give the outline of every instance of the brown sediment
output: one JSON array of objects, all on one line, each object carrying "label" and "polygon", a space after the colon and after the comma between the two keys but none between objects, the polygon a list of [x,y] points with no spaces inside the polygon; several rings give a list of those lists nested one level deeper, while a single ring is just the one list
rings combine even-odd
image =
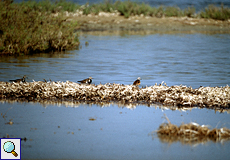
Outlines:
[{"label": "brown sediment", "polygon": [[200,18],[180,17],[164,17],[160,18],[147,16],[132,16],[128,18],[118,15],[110,13],[103,13],[105,14],[93,15],[82,15],[80,14],[69,16],[69,20],[77,21],[79,25],[78,29],[85,32],[89,32],[93,34],[97,33],[99,34],[103,34],[102,31],[107,34],[111,34],[125,32],[136,34],[137,32],[143,34],[165,33],[169,34],[178,33],[230,33],[230,20],[226,21],[217,20]]},{"label": "brown sediment", "polygon": [[193,145],[195,144],[204,143],[208,141],[219,142],[229,141],[230,139],[230,129],[223,127],[225,128],[216,129],[218,128],[211,129],[206,125],[200,125],[196,123],[193,122],[188,124],[181,124],[179,127],[171,123],[167,117],[166,118],[168,122],[169,123],[164,123],[160,125],[159,129],[156,132],[161,141],[166,143],[170,143],[179,141],[184,144],[189,144]]},{"label": "brown sediment", "polygon": [[228,85],[223,87],[202,87],[195,89],[185,86],[168,86],[163,83],[159,85],[156,84],[152,86],[142,88],[132,85],[111,84],[87,85],[83,85],[73,82],[68,81],[66,82],[47,82],[37,81],[39,82],[14,83],[4,82],[0,82],[0,99],[18,99],[30,101],[40,101],[44,100],[57,101],[69,101],[92,102],[119,102],[124,104],[133,103],[142,103],[149,104],[160,103],[164,105],[180,107],[196,107],[216,109],[217,108],[226,109],[230,109],[230,88]]}]

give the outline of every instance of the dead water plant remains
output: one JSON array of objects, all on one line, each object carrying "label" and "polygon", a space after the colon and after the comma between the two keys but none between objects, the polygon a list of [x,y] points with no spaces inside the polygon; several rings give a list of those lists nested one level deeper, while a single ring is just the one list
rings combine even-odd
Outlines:
[{"label": "dead water plant remains", "polygon": [[173,125],[165,115],[166,120],[167,118],[168,123],[164,123],[160,125],[159,129],[156,131],[157,135],[160,139],[163,142],[170,143],[179,141],[184,144],[192,144],[192,145],[200,143],[204,143],[210,140],[214,142],[221,142],[230,140],[230,129],[224,127],[219,129],[215,128],[211,129],[208,125],[200,125],[197,123],[192,122],[188,124],[182,124],[179,126]]},{"label": "dead water plant remains", "polygon": [[30,101],[49,100],[59,100],[66,101],[64,100],[80,101],[103,102],[112,102],[135,103],[145,103],[149,104],[158,103],[158,102],[164,105],[182,107],[184,106],[189,107],[196,107],[219,108],[228,109],[230,106],[230,88],[228,85],[223,87],[202,87],[195,89],[185,86],[169,86],[162,84],[157,85],[149,86],[142,88],[132,85],[112,84],[86,85],[68,81],[64,82],[51,82],[33,81],[35,82],[16,83],[4,82],[0,82],[0,99],[22,99]]}]

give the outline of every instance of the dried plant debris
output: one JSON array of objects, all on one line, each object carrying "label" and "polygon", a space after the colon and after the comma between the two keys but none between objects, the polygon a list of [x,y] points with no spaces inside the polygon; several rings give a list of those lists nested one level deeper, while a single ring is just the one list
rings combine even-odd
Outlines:
[{"label": "dried plant debris", "polygon": [[230,129],[224,127],[224,128],[217,129],[217,128],[212,129],[207,125],[200,125],[196,123],[192,122],[188,124],[181,124],[179,127],[171,123],[167,117],[165,116],[168,122],[169,123],[164,123],[160,125],[159,129],[156,132],[158,136],[162,142],[170,143],[179,141],[184,144],[193,144],[204,143],[211,140],[214,142],[222,142],[230,140]]},{"label": "dried plant debris", "polygon": [[141,88],[132,85],[112,84],[86,85],[68,81],[64,82],[57,82],[49,81],[51,82],[33,81],[35,82],[16,83],[0,82],[0,99],[22,99],[30,101],[53,100],[69,101],[73,101],[104,102],[111,102],[134,103],[145,103],[149,104],[158,103],[169,106],[182,107],[197,107],[216,108],[229,109],[230,105],[230,87],[227,85],[223,87],[202,87],[195,89],[190,87],[182,86],[169,86],[161,84],[159,85],[156,84],[152,86]]}]

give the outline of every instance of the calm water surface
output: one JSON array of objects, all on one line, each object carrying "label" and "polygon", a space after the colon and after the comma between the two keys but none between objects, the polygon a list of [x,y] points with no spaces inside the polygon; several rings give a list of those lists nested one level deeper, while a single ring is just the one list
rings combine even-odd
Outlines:
[{"label": "calm water surface", "polygon": [[[125,108],[120,108],[115,105],[102,108],[95,105],[82,105],[73,107],[55,106],[47,105],[43,108],[40,104],[26,103],[18,103],[10,104],[6,103],[1,105],[1,112],[5,113],[8,109],[6,120],[1,117],[0,121],[1,125],[0,133],[1,137],[7,134],[11,137],[27,138],[27,141],[22,141],[22,150],[21,154],[24,159],[77,159],[172,159],[216,159],[216,157],[223,159],[230,159],[229,152],[230,142],[219,142],[207,141],[202,143],[190,144],[180,143],[179,141],[173,142],[163,142],[158,138],[156,134],[151,135],[151,132],[157,130],[160,124],[167,121],[163,117],[165,113],[173,124],[179,125],[183,122],[185,123],[196,122],[200,124],[208,124],[214,127],[226,127],[230,128],[229,118],[229,114],[225,113],[216,113],[212,110],[202,109],[195,109],[186,112],[167,110],[162,110],[154,107],[139,106],[133,110]],[[13,119],[14,125],[9,125],[5,124],[9,119]],[[88,120],[94,117],[94,121]],[[11,106],[12,108],[8,110]]]},{"label": "calm water surface", "polygon": [[[5,119],[0,116],[0,137],[5,137],[8,133],[9,137],[22,138],[26,137],[28,141],[22,141],[22,158],[27,159],[137,159],[214,159],[230,159],[229,153],[230,145],[229,141],[220,143],[220,142],[207,141],[203,143],[191,144],[183,144],[178,141],[169,143],[161,140],[155,134],[151,135],[151,132],[157,130],[160,124],[167,121],[162,117],[166,114],[172,123],[178,125],[182,123],[196,122],[200,124],[207,124],[213,127],[230,127],[230,116],[227,112],[221,113],[205,109],[193,109],[189,111],[182,111],[162,110],[158,105],[149,107],[142,105],[137,106],[135,110],[113,104],[107,107],[87,104],[71,105],[53,105],[23,102],[25,103],[0,103],[0,112],[6,115]],[[207,35],[203,34],[184,34],[166,35],[162,34],[144,35],[129,35],[101,36],[85,35],[81,37],[82,49],[69,52],[65,54],[61,53],[55,54],[41,54],[19,57],[0,57],[0,81],[7,81],[14,78],[21,78],[24,74],[29,77],[28,81],[48,79],[55,81],[76,81],[92,76],[94,84],[109,83],[132,84],[137,77],[142,77],[141,87],[153,85],[165,81],[169,86],[182,84],[196,88],[200,86],[222,86],[229,85],[230,73],[230,34],[222,34]],[[15,123],[12,125],[6,124],[11,120]],[[87,40],[89,46],[84,45]]]},{"label": "calm water surface", "polygon": [[[201,34],[190,34],[162,35],[154,34],[156,35],[147,35],[143,36],[139,35],[107,36],[93,36],[89,35],[81,38],[82,45],[82,49],[66,54],[55,54],[51,55],[45,54],[31,56],[17,57],[1,57],[0,64],[0,81],[7,81],[14,78],[19,78],[26,74],[29,78],[27,81],[49,79],[56,81],[77,81],[90,76],[94,77],[93,83],[98,84],[113,83],[128,84],[132,84],[137,77],[142,77],[142,82],[141,86],[149,86],[163,81],[170,85],[186,85],[195,88],[202,86],[224,86],[229,84],[230,74],[230,34],[224,34],[207,35]],[[84,44],[86,41],[90,43],[87,48]]]}]

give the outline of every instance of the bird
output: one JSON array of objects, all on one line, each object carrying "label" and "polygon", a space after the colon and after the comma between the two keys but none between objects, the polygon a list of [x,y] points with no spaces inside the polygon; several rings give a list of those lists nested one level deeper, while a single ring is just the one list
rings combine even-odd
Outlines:
[{"label": "bird", "polygon": [[91,84],[92,83],[92,79],[94,78],[90,77],[88,78],[77,82],[80,82],[82,84]]},{"label": "bird", "polygon": [[142,79],[139,77],[138,76],[137,81],[136,79],[133,83],[133,85],[135,85],[137,86],[141,84],[140,80]]},{"label": "bird", "polygon": [[25,74],[21,79],[11,80],[8,81],[12,82],[26,82],[25,79],[28,78]]}]

